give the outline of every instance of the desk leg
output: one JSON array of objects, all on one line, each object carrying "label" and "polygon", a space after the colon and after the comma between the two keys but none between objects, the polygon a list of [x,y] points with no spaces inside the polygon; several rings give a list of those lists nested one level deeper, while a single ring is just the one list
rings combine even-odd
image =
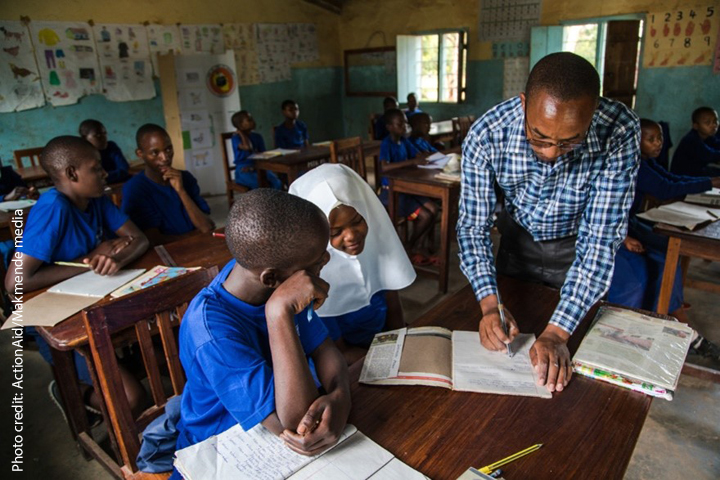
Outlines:
[{"label": "desk leg", "polygon": [[300,175],[300,169],[298,168],[292,168],[288,171],[287,175],[288,179],[288,186],[290,186]]},{"label": "desk leg", "polygon": [[397,217],[396,211],[397,199],[396,195],[394,191],[394,183],[393,179],[390,179],[388,189],[388,209],[391,221],[393,225],[393,228],[395,228],[396,222],[396,215]]},{"label": "desk leg", "polygon": [[266,171],[262,169],[256,168],[257,175],[258,185],[261,188],[266,188],[269,186],[269,182],[267,180]]},{"label": "desk leg", "polygon": [[[84,432],[90,435],[90,430],[82,396],[80,390],[74,364],[73,351],[62,351],[51,348],[51,352],[54,365],[53,370],[67,417],[73,439],[77,441],[78,434]],[[80,451],[87,460],[92,459],[85,450],[81,446]]]},{"label": "desk leg", "polygon": [[443,294],[447,293],[448,287],[449,262],[450,228],[449,229],[451,212],[450,194],[449,189],[444,189],[443,192],[441,202],[442,211],[441,218],[441,250],[439,270],[439,289]]},{"label": "desk leg", "polygon": [[665,262],[657,309],[657,313],[664,314],[668,314],[669,305],[673,286],[676,273],[681,243],[681,238],[670,237],[669,239]]}]

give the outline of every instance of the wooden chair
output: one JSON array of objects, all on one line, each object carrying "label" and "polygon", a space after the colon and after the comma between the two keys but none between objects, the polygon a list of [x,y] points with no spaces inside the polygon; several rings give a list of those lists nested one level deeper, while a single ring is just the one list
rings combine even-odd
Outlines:
[{"label": "wooden chair", "polygon": [[375,127],[377,119],[382,115],[374,113],[369,116],[369,131],[368,129],[369,136],[369,140],[372,140],[371,141],[376,139],[376,132]]},{"label": "wooden chair", "polygon": [[226,192],[228,199],[228,203],[229,207],[232,207],[235,192],[242,194],[250,190],[247,186],[237,184],[234,180],[234,164],[231,168],[231,162],[234,163],[234,159],[228,153],[228,151],[232,152],[232,143],[231,139],[235,132],[229,132],[225,133],[221,133],[220,138],[223,156],[223,167],[225,176]]},{"label": "wooden chair", "polygon": [[467,135],[471,126],[475,119],[474,115],[465,116],[457,117],[452,118],[453,132],[455,146],[462,145],[463,141]]},{"label": "wooden chair", "polygon": [[353,169],[357,173],[365,180],[367,180],[365,161],[361,137],[357,136],[330,142],[330,159],[331,163],[342,163]]},{"label": "wooden chair", "polygon": [[38,166],[43,147],[34,148],[17,150],[13,152],[16,165],[16,168],[24,168],[23,159],[28,157],[30,166]]},{"label": "wooden chair", "polygon": [[[88,364],[95,385],[101,388],[104,416],[110,420],[111,439],[119,454],[121,466],[113,463],[107,466],[106,461],[112,462],[108,455],[97,457],[107,469],[128,479],[166,478],[170,475],[146,474],[137,470],[136,458],[140,449],[142,432],[149,423],[163,413],[168,397],[163,387],[159,364],[152,338],[152,331],[159,331],[164,357],[172,385],[172,397],[181,394],[185,383],[185,375],[179,359],[177,342],[173,328],[178,326],[191,299],[217,275],[217,266],[209,269],[200,269],[152,287],[83,311],[83,319],[89,340],[89,348],[93,361]],[[147,409],[136,419],[132,415],[119,372],[113,337],[130,337],[139,344],[152,395],[153,405]]]}]

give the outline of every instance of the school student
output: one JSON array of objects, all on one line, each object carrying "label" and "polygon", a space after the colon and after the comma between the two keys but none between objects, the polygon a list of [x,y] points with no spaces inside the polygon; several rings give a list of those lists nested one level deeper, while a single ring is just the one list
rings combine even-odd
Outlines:
[{"label": "school student", "polygon": [[[419,156],[419,151],[405,138],[406,124],[405,114],[397,109],[392,109],[385,112],[386,124],[389,134],[382,142],[379,156],[381,173],[404,167],[426,163],[424,156]],[[437,205],[429,198],[422,196],[399,194],[399,214],[409,220],[415,221],[413,231],[407,246],[412,264],[427,265],[438,261],[437,257],[425,255],[419,251],[420,240],[433,228],[438,209]],[[388,206],[388,189],[389,181],[383,176],[380,199],[384,206]]]},{"label": "school student", "polygon": [[[318,276],[329,257],[326,248],[329,237],[328,222],[321,210],[309,202],[281,191],[261,188],[246,193],[236,200],[229,214],[225,233],[229,249],[235,259],[226,265],[215,280],[198,294],[189,306],[180,329],[180,358],[188,378],[182,397],[177,449],[200,442],[239,424],[246,431],[260,424],[285,441],[288,448],[305,455],[316,455],[336,442],[346,423],[350,409],[350,394],[347,368],[342,355],[328,336],[327,330],[314,312],[326,299],[329,285]],[[309,358],[313,361],[323,391],[318,390],[310,369]],[[175,471],[172,478],[181,478]]]},{"label": "school student", "polygon": [[100,122],[93,119],[86,119],[79,125],[79,135],[88,141],[100,151],[102,168],[108,173],[107,183],[112,184],[122,182],[130,178],[129,169],[129,165],[120,149],[116,143],[108,140],[106,127]]},{"label": "school student", "polygon": [[391,96],[389,97],[385,97],[383,101],[383,114],[376,117],[374,123],[374,140],[383,140],[388,134],[384,113],[391,109],[398,109],[399,105],[397,99]]},{"label": "school student", "polygon": [[210,210],[208,204],[200,195],[200,189],[196,179],[190,172],[178,170],[172,167],[174,152],[170,137],[162,127],[152,124],[146,124],[139,129],[136,135],[137,148],[136,155],[145,162],[145,169],[126,182],[123,187],[122,209],[145,233],[153,245],[167,243],[196,230],[206,234],[214,228],[214,224],[209,216]]},{"label": "school student", "polygon": [[0,166],[0,202],[17,200],[23,198],[38,199],[39,193],[34,186],[28,188],[27,185],[19,174],[10,166]]},{"label": "school student", "polygon": [[[111,200],[104,193],[107,174],[102,168],[98,150],[84,139],[72,136],[59,136],[50,141],[43,150],[40,161],[41,166],[49,175],[55,186],[43,194],[29,213],[22,243],[13,255],[18,262],[12,261],[5,278],[5,287],[8,292],[15,292],[16,284],[24,293],[44,288],[89,270],[86,268],[55,265],[56,261],[85,263],[97,274],[110,276],[144,253],[148,246],[148,240],[139,228],[112,204]],[[78,377],[83,385],[83,394],[87,406],[99,414],[100,400],[98,395],[91,387],[92,381],[84,358],[76,353],[75,362]],[[131,408],[136,414],[141,410],[145,397],[145,390],[130,373],[121,368],[121,374]],[[50,346],[36,333],[33,327],[26,331],[35,337],[41,354],[45,360],[52,364]],[[53,382],[50,391],[59,406],[58,393]]]},{"label": "school student", "polygon": [[422,112],[412,116],[408,120],[412,129],[409,140],[419,152],[434,153],[438,151],[431,143],[429,133],[432,121],[430,115],[424,112]]},{"label": "school student", "polygon": [[[255,153],[260,153],[266,151],[264,140],[260,134],[253,131],[257,126],[252,116],[249,112],[243,110],[234,114],[231,119],[232,124],[236,129],[236,133],[232,138],[232,145],[235,161],[235,182],[253,189],[259,186],[254,162],[250,157]],[[266,172],[268,181],[273,188],[278,189],[282,189],[282,183],[278,177],[272,172]]]},{"label": "school student", "polygon": [[290,193],[310,201],[320,208],[327,217],[330,225],[330,242],[326,248],[331,258],[321,273],[321,278],[330,284],[330,292],[327,300],[317,312],[349,364],[365,355],[375,334],[381,331],[405,327],[398,291],[412,284],[416,275],[385,209],[368,184],[353,169],[341,164],[324,164],[310,171],[291,184]]},{"label": "school student", "polygon": [[[709,190],[713,187],[720,187],[720,178],[681,176],[670,173],[658,164],[655,159],[660,155],[663,145],[663,134],[660,125],[652,120],[640,119],[641,134],[640,151],[641,159],[633,203],[630,212],[628,235],[616,254],[612,281],[608,294],[608,300],[613,303],[652,311],[656,310],[664,270],[668,239],[664,236],[654,233],[652,223],[641,219],[636,216],[646,195],[662,200],[666,200]],[[683,307],[682,270],[678,268],[674,281],[669,308],[670,314],[685,323],[689,323],[688,317]],[[701,338],[692,345],[698,353],[719,356],[720,349]]]},{"label": "school student", "polygon": [[716,136],[718,129],[718,116],[716,110],[705,106],[696,109],[692,115],[692,130],[683,137],[675,151],[671,165],[671,172],[679,175],[702,176],[713,176],[720,175],[720,167],[709,165],[720,163],[720,143]]},{"label": "school student", "polygon": [[275,128],[275,145],[278,148],[291,149],[299,149],[309,145],[309,137],[306,124],[298,119],[299,115],[299,105],[293,100],[284,100],[281,105],[281,110],[285,120]]},{"label": "school student", "polygon": [[407,108],[403,111],[408,119],[414,115],[422,112],[418,106],[418,101],[415,93],[412,92],[407,95]]}]

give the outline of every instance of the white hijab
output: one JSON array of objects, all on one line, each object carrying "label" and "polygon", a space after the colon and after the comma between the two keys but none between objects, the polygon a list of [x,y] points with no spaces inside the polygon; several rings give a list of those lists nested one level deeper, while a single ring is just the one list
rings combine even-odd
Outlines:
[{"label": "white hijab", "polygon": [[373,295],[381,290],[398,290],[408,286],[415,280],[416,274],[387,213],[382,204],[370,187],[355,171],[345,165],[327,163],[311,170],[292,183],[289,192],[313,203],[329,217],[331,211],[338,206],[345,205],[352,207],[364,218],[368,225],[368,231],[363,252],[356,256],[349,255],[329,245],[330,261],[322,270],[320,276],[330,284],[329,296],[317,313],[321,317],[337,316],[356,311],[368,305]]}]

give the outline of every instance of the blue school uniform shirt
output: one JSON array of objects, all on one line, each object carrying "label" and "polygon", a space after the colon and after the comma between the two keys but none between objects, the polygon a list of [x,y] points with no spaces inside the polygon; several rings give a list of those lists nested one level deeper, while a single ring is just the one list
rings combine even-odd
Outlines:
[{"label": "blue school uniform shirt", "polygon": [[387,304],[385,295],[386,291],[379,291],[372,296],[369,304],[359,310],[342,315],[327,317],[320,317],[327,329],[331,338],[335,341],[342,337],[347,343],[364,347],[368,347],[372,341],[374,336],[384,328],[387,317]]},{"label": "blue school uniform shirt", "polygon": [[115,237],[114,233],[128,221],[128,216],[122,213],[111,201],[109,197],[105,196],[90,199],[86,210],[81,212],[64,194],[52,188],[40,196],[39,200],[33,207],[28,216],[22,244],[17,250],[23,253],[48,263],[56,261],[72,261],[90,252],[103,241]]},{"label": "blue school uniform shirt", "polygon": [[660,200],[666,200],[706,191],[712,189],[712,183],[709,177],[686,176],[673,174],[664,168],[654,159],[640,160],[634,200],[630,211],[631,215],[638,213],[645,195],[650,195]]},{"label": "blue school uniform shirt", "polygon": [[109,184],[122,182],[131,177],[128,172],[129,168],[129,165],[119,147],[115,142],[109,141],[106,149],[101,151],[101,164],[103,168],[108,174],[106,181]]},{"label": "blue school uniform shirt", "polygon": [[404,109],[403,111],[405,114],[407,119],[408,119],[412,116],[423,112],[421,109],[417,108],[415,110],[411,111],[408,109]]},{"label": "blue school uniform shirt", "polygon": [[0,169],[0,202],[4,201],[5,196],[11,192],[15,187],[27,187],[21,176],[16,172],[15,172],[11,166],[2,166]]},{"label": "blue school uniform shirt", "polygon": [[430,144],[427,140],[421,137],[410,137],[409,140],[418,151],[423,152],[430,153],[434,153],[438,150]]},{"label": "blue school uniform shirt", "polygon": [[305,123],[299,120],[296,120],[294,128],[288,129],[283,122],[275,128],[275,144],[276,148],[294,149],[302,148],[309,139],[307,127]]},{"label": "blue school uniform shirt", "polygon": [[720,144],[714,136],[704,140],[700,137],[697,131],[693,129],[683,137],[675,151],[671,165],[671,172],[679,175],[700,176],[709,176],[720,175],[720,170],[714,170],[707,164],[714,163],[720,163]]},{"label": "blue school uniform shirt", "polygon": [[[156,228],[164,235],[179,235],[187,233],[195,229],[193,224],[177,192],[169,185],[161,185],[149,179],[143,171],[131,178],[123,187],[122,211],[126,213],[141,230]],[[208,203],[200,196],[200,188],[194,176],[189,171],[182,171],[182,178],[184,189],[203,213],[210,214]]]},{"label": "blue school uniform shirt", "polygon": [[255,153],[265,152],[266,149],[263,137],[259,134],[255,132],[250,132],[249,139],[252,145],[252,151],[239,149],[240,144],[241,146],[241,138],[239,134],[232,135],[232,147],[234,154],[234,163],[236,166],[236,173],[237,173],[244,168],[250,167],[254,167],[254,161],[249,158],[251,156]]},{"label": "blue school uniform shirt", "polygon": [[[217,277],[192,300],[184,316],[179,335],[180,358],[188,379],[182,395],[181,416],[177,449],[194,444],[221,433],[239,423],[246,432],[276,411],[273,369],[264,305],[255,306],[245,303],[228,292],[222,285],[236,263],[233,259],[222,270]],[[295,316],[296,327],[302,347],[307,355],[311,355],[329,334],[315,313],[308,321],[307,310]]]},{"label": "blue school uniform shirt", "polygon": [[[407,138],[401,137],[400,141],[398,142],[393,141],[391,137],[387,136],[381,143],[380,154],[380,161],[386,161],[392,163],[399,162],[414,158],[418,155],[418,151]],[[385,186],[389,185],[389,181],[384,177],[382,177],[382,185]]]},{"label": "blue school uniform shirt", "polygon": [[375,140],[383,140],[387,136],[389,132],[387,130],[385,116],[380,114],[374,121],[374,136]]}]

